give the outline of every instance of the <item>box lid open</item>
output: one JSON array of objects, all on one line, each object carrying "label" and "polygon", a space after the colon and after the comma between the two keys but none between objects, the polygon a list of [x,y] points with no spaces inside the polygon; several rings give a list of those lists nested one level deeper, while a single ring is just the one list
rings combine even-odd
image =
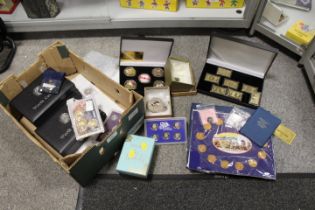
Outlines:
[{"label": "box lid open", "polygon": [[278,50],[270,47],[264,46],[254,43],[247,41],[234,38],[227,38],[223,36],[211,36],[210,41],[207,62],[208,63],[223,67],[230,69],[260,78],[264,78],[269,69],[273,62],[277,54]]},{"label": "box lid open", "polygon": [[174,40],[173,39],[155,38],[142,38],[122,37],[121,40],[120,63],[120,66],[141,66],[160,67],[164,66],[171,52]]}]

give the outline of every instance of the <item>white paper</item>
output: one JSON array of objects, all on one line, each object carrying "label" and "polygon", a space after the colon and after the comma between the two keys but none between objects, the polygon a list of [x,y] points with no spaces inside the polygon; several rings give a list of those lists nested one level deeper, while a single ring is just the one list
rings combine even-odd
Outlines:
[{"label": "white paper", "polygon": [[84,98],[91,97],[95,100],[97,107],[101,110],[106,113],[107,117],[108,116],[114,111],[121,113],[124,111],[123,108],[116,104],[110,97],[105,94],[98,88],[89,81],[83,76],[80,74],[71,80],[83,96]]},{"label": "white paper", "polygon": [[118,83],[120,82],[119,73],[119,59],[105,55],[102,54],[96,51],[91,51],[84,56],[84,61],[85,61],[98,69],[105,75],[113,80]]}]

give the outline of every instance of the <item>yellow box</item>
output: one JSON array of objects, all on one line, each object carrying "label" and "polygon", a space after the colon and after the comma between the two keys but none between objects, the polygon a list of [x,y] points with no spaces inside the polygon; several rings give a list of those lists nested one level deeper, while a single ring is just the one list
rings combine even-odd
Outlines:
[{"label": "yellow box", "polygon": [[191,8],[242,8],[244,5],[244,0],[186,0],[186,7]]},{"label": "yellow box", "polygon": [[311,42],[315,35],[315,29],[310,27],[311,26],[306,24],[301,20],[299,20],[293,24],[288,30],[285,35],[286,37],[300,45],[307,45]]},{"label": "yellow box", "polygon": [[121,7],[134,8],[143,9],[154,10],[158,10],[169,11],[173,12],[177,11],[178,5],[178,0],[120,0],[120,5]]}]

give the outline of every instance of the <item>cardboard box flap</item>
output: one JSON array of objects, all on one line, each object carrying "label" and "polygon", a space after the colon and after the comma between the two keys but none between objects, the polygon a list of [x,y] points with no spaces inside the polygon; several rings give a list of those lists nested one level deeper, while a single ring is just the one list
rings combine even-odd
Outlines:
[{"label": "cardboard box flap", "polygon": [[14,97],[18,95],[23,89],[19,83],[14,75],[10,75],[9,77],[0,84],[0,90],[2,97],[3,101],[3,105],[7,105],[5,102],[11,101]]},{"label": "cardboard box flap", "polygon": [[209,51],[208,55],[207,62],[208,63],[223,67],[260,78],[264,78],[266,74],[273,62],[276,56],[278,51],[276,49],[259,45],[255,43],[233,38],[227,38],[220,36],[212,36],[210,40]]},{"label": "cardboard box flap", "polygon": [[44,60],[47,65],[58,71],[60,71],[65,72],[67,76],[68,75],[75,73],[76,71],[75,65],[73,63],[70,57],[70,53],[66,46],[62,42],[58,41],[51,45],[46,49],[42,52],[41,52],[39,56],[41,56]]},{"label": "cardboard box flap", "polygon": [[164,66],[170,54],[173,44],[173,39],[164,39],[160,38],[156,39],[150,38],[124,38],[124,36],[121,40],[120,63],[121,66],[141,66],[160,67]]}]

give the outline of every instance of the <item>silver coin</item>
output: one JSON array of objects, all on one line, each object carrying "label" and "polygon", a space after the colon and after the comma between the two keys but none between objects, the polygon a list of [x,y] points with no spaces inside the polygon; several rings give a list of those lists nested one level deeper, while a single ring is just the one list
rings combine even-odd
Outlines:
[{"label": "silver coin", "polygon": [[161,68],[153,68],[152,71],[152,75],[155,77],[163,77],[164,75],[164,70]]},{"label": "silver coin", "polygon": [[41,86],[36,86],[33,90],[33,94],[36,96],[41,96],[42,94],[41,90]]},{"label": "silver coin", "polygon": [[62,113],[59,118],[59,121],[64,124],[66,124],[70,122],[70,117],[68,113]]},{"label": "silver coin", "polygon": [[167,106],[165,104],[160,98],[155,97],[153,98],[147,102],[147,108],[150,112],[155,113],[163,112],[167,110]]},{"label": "silver coin", "polygon": [[164,86],[164,81],[160,80],[156,80],[155,82],[154,80],[153,87],[164,87],[165,85]]}]

